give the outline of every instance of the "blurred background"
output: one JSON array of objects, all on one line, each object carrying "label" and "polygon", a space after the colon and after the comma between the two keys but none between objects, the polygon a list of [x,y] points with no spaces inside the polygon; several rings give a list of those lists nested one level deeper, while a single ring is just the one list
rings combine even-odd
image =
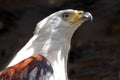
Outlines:
[{"label": "blurred background", "polygon": [[93,22],[87,22],[80,27],[75,33],[72,39],[71,48],[69,56],[68,67],[68,72],[70,80],[120,80],[120,0],[0,0],[0,70],[2,70],[10,61],[14,56],[27,42],[32,36],[37,23],[42,19],[54,12],[62,9],[66,9],[70,8],[75,9],[87,11],[92,13],[94,18]]}]

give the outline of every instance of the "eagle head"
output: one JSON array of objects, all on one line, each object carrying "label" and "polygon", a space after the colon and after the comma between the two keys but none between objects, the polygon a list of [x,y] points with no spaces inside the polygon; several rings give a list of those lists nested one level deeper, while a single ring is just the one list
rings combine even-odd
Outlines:
[{"label": "eagle head", "polygon": [[75,30],[84,22],[89,20],[93,20],[93,18],[91,14],[91,13],[80,10],[67,9],[65,10],[58,11],[52,14],[41,21],[37,24],[37,27],[35,32],[40,32],[41,30],[44,31],[48,30],[57,31],[57,33],[59,29],[60,30],[62,31],[62,30],[67,32],[68,31],[72,33],[74,33]]}]

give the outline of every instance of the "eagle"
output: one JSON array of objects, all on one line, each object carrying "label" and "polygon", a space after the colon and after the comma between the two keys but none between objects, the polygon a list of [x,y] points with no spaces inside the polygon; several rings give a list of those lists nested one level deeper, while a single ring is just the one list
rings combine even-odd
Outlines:
[{"label": "eagle", "polygon": [[33,37],[29,40],[27,44],[18,52],[12,60],[7,67],[0,72],[0,80],[68,80],[67,73],[67,65],[68,55],[70,48],[71,39],[74,33],[79,26],[83,23],[89,20],[92,20],[93,18],[91,14],[91,13],[80,10],[67,9],[65,10],[61,10],[54,13],[45,18],[38,23],[36,28],[35,29]]}]

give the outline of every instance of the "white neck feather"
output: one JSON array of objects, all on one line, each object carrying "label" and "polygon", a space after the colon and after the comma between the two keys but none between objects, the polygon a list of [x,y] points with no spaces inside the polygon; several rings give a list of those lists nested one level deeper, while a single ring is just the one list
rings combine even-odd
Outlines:
[{"label": "white neck feather", "polygon": [[45,33],[43,32],[39,34],[35,34],[25,46],[17,53],[15,57],[8,66],[8,67],[13,65],[31,56],[35,54],[40,54],[44,56],[50,61],[52,66],[54,70],[54,76],[55,80],[68,80],[67,77],[67,63],[68,53],[70,48],[70,44],[72,35],[70,35],[70,33],[67,34],[60,30],[61,31],[57,31],[53,32],[54,31],[45,32]]}]

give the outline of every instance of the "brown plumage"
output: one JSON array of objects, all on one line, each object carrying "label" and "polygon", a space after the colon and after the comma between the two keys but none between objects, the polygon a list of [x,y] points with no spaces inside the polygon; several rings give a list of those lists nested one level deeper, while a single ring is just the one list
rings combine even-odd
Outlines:
[{"label": "brown plumage", "polygon": [[15,65],[4,70],[0,72],[0,80],[41,80],[46,79],[44,80],[49,80],[49,79],[52,75],[53,74],[53,70],[49,61],[44,57],[40,55],[35,55],[31,57],[30,57]]}]

